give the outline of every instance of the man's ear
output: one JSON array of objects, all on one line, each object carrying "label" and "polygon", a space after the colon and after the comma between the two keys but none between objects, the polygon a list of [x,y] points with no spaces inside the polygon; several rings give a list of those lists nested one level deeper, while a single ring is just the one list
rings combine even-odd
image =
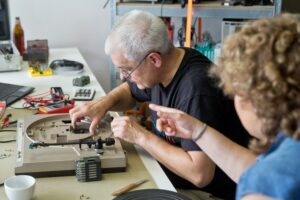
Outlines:
[{"label": "man's ear", "polygon": [[160,68],[162,65],[162,58],[161,54],[156,52],[153,52],[148,55],[148,59],[150,59],[151,65],[152,63],[155,67]]}]

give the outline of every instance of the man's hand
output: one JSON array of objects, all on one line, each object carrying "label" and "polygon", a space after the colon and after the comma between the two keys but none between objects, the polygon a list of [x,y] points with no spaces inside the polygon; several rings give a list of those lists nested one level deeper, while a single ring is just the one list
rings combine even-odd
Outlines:
[{"label": "man's hand", "polygon": [[111,123],[112,132],[113,132],[115,137],[122,139],[130,143],[141,145],[142,142],[145,135],[148,131],[136,122],[135,121],[130,119],[130,117],[126,116],[122,117],[120,117],[114,118],[114,119]]},{"label": "man's hand", "polygon": [[89,130],[91,133],[95,133],[95,131],[102,118],[106,113],[106,111],[102,106],[101,101],[91,101],[91,102],[80,104],[75,107],[69,111],[70,117],[72,122],[72,126],[75,128],[76,127],[76,123],[85,117],[87,117],[91,119],[92,121]]}]

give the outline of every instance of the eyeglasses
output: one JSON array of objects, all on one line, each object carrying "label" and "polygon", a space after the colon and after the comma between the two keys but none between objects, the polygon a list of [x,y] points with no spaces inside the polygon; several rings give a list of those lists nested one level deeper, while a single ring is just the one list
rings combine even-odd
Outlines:
[{"label": "eyeglasses", "polygon": [[134,71],[140,67],[138,66],[142,66],[141,65],[150,53],[148,53],[144,58],[143,56],[143,60],[142,58],[138,63],[132,70],[128,70],[120,69],[123,77],[125,81],[127,80],[128,82],[131,78],[131,76]]}]

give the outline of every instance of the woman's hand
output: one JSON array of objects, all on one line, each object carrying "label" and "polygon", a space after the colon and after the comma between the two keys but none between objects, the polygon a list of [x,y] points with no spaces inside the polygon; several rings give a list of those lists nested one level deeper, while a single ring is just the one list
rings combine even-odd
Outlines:
[{"label": "woman's hand", "polygon": [[160,131],[164,131],[167,135],[172,136],[182,137],[183,138],[190,139],[194,138],[197,133],[203,128],[203,123],[191,116],[182,111],[176,109],[159,106],[154,104],[150,104],[149,106],[152,110],[157,112],[157,116],[159,117],[156,122],[156,126]]}]

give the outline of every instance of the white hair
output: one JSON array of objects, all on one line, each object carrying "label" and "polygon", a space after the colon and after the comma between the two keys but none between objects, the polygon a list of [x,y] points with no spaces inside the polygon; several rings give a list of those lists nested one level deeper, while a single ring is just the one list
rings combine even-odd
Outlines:
[{"label": "white hair", "polygon": [[125,58],[131,61],[138,61],[144,57],[147,54],[151,52],[158,52],[162,54],[168,53],[173,47],[173,45],[171,41],[166,27],[163,21],[158,17],[148,12],[136,10],[133,10],[124,15],[119,21],[113,28],[111,32],[108,36],[105,42],[105,51],[107,55],[111,55],[113,53],[120,50]]}]

